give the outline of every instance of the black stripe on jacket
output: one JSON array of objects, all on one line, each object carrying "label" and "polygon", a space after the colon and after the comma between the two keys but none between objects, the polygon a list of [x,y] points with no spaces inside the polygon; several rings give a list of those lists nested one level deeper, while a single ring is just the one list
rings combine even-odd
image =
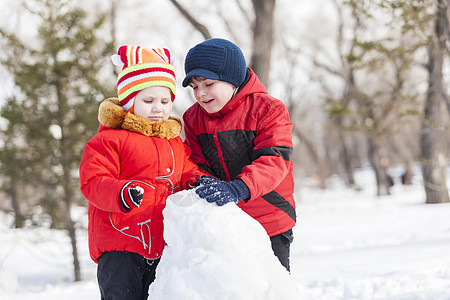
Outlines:
[{"label": "black stripe on jacket", "polygon": [[274,156],[278,154],[286,161],[291,161],[291,157],[293,152],[293,148],[288,146],[278,146],[274,147],[267,147],[259,149],[254,150],[255,161],[258,157],[263,156]]},{"label": "black stripe on jacket", "polygon": [[[230,176],[230,180],[235,179],[241,173],[243,168],[248,165],[261,156],[274,156],[278,154],[286,161],[290,161],[293,151],[293,147],[285,146],[267,147],[254,150],[254,140],[256,137],[256,131],[248,131],[240,129],[238,130],[231,130],[217,133],[218,138],[223,158]],[[196,136],[202,149],[203,155],[209,163],[210,167],[199,163],[199,167],[204,170],[222,180],[226,180],[226,173],[219,158],[219,152],[214,141],[213,134],[201,133]]]},{"label": "black stripe on jacket", "polygon": [[295,221],[296,221],[296,215],[295,208],[279,194],[277,192],[273,191],[269,193],[262,196],[262,198],[268,202],[269,203],[283,211],[287,214]]}]

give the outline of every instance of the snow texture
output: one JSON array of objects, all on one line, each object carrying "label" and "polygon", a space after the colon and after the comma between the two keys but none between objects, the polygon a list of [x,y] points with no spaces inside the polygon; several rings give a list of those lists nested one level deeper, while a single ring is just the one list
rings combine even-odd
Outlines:
[{"label": "snow texture", "polygon": [[[450,300],[450,203],[425,205],[425,195],[419,171],[415,172],[412,186],[403,186],[396,181],[390,196],[376,197],[373,170],[363,168],[354,175],[361,188],[359,192],[345,188],[339,178],[333,178],[328,182],[330,189],[322,191],[309,187],[306,178],[297,187],[296,195],[298,222],[294,229],[294,241],[291,248],[291,277],[299,298],[284,297],[288,300],[386,300]],[[243,299],[248,295],[261,292],[265,296],[247,296],[248,300],[271,299],[280,289],[273,280],[268,283],[268,276],[287,288],[283,292],[289,292],[289,283],[277,262],[267,252],[269,241],[257,223],[241,213],[235,205],[229,204],[219,207],[200,201],[186,193],[169,198],[166,215],[166,233],[169,245],[157,273],[158,278],[151,287],[150,300],[185,299]],[[78,245],[83,281],[73,282],[72,251],[67,232],[42,228],[12,229],[13,215],[0,213],[0,300],[91,300],[100,299],[96,278],[96,265],[89,259],[86,229],[78,228]],[[85,208],[76,208],[73,217],[83,226],[87,225]],[[258,258],[262,261],[255,266]]]},{"label": "snow texture", "polygon": [[262,226],[233,203],[220,207],[213,203],[208,203],[200,198],[193,190],[180,192],[169,197],[164,213],[165,237],[167,245],[157,271],[157,278],[150,289],[150,293],[154,299],[184,299],[188,300],[213,299],[267,299],[297,299],[295,286],[289,274],[274,255],[271,246],[269,238]]}]

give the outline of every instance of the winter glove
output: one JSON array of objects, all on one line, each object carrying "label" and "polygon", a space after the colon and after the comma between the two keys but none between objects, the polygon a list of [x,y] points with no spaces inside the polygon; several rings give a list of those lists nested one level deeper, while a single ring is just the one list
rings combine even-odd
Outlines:
[{"label": "winter glove", "polygon": [[143,188],[139,186],[135,183],[131,181],[130,181],[123,186],[120,192],[119,200],[119,204],[120,204],[122,209],[124,212],[128,212],[137,207],[141,204],[143,198],[144,190]]},{"label": "winter glove", "polygon": [[196,189],[196,193],[202,198],[206,199],[209,203],[215,202],[218,206],[222,206],[227,203],[232,202],[237,203],[242,200],[250,199],[250,192],[247,186],[242,180],[238,179],[228,182],[221,181],[213,178],[209,178],[207,184],[206,182],[207,180],[200,180],[200,186]]}]

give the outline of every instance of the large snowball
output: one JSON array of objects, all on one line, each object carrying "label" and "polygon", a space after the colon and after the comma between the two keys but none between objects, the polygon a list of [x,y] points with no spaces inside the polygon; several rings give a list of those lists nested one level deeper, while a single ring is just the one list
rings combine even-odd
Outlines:
[{"label": "large snowball", "polygon": [[169,197],[164,212],[164,236],[167,244],[157,270],[157,278],[150,288],[150,299],[178,300],[223,299],[263,300],[280,299],[286,300],[297,299],[297,292],[289,274],[274,255],[271,246],[269,238],[262,226],[233,203],[220,207],[213,203],[208,203],[204,200],[199,198],[193,190],[179,192]]}]

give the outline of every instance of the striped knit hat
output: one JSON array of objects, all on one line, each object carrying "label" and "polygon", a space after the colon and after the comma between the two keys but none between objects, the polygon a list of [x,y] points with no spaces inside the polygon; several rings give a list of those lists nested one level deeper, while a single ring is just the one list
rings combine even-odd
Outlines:
[{"label": "striped knit hat", "polygon": [[122,71],[119,73],[118,78],[117,86],[119,101],[122,108],[133,113],[134,98],[138,92],[148,87],[155,86],[162,86],[170,89],[172,101],[174,101],[175,93],[175,71],[173,67],[169,50],[164,48],[156,48],[150,49],[138,46],[125,45],[120,47],[117,54],[110,57],[115,65],[123,65]]}]

